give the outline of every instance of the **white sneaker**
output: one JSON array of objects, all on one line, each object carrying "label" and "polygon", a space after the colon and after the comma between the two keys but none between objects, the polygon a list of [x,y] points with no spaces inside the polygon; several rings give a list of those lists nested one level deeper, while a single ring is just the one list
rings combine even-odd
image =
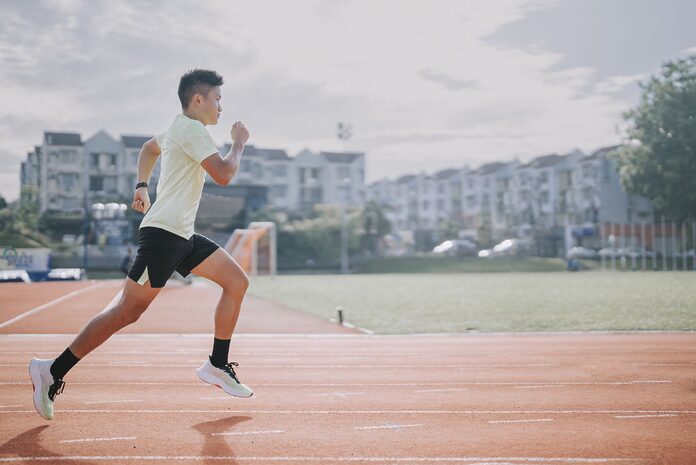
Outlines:
[{"label": "white sneaker", "polygon": [[239,366],[236,362],[230,362],[223,368],[218,368],[212,365],[208,359],[201,367],[197,369],[197,373],[200,379],[208,383],[218,387],[231,396],[240,397],[250,397],[254,394],[251,389],[239,381],[233,367]]},{"label": "white sneaker", "polygon": [[33,387],[33,399],[35,407],[39,414],[47,420],[52,420],[54,413],[54,400],[56,395],[62,393],[65,383],[61,380],[54,380],[53,376],[49,370],[54,360],[45,360],[33,358],[29,364],[29,372]]}]

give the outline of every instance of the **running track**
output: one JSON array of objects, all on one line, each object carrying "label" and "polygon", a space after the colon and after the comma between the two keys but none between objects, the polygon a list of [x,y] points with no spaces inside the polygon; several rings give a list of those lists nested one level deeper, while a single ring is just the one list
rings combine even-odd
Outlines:
[{"label": "running track", "polygon": [[231,349],[232,359],[238,361],[240,377],[256,390],[251,399],[234,399],[199,381],[194,371],[210,350],[213,307],[220,290],[202,283],[192,286],[168,285],[141,320],[85,358],[67,378],[65,392],[57,398],[56,419],[47,423],[34,411],[26,365],[32,355],[48,358],[61,351],[90,316],[102,309],[113,297],[121,283],[113,281],[73,283],[7,284],[0,286],[0,463],[100,464],[300,464],[304,463],[443,464],[696,464],[696,333],[402,336],[370,336],[258,299],[247,297]]}]

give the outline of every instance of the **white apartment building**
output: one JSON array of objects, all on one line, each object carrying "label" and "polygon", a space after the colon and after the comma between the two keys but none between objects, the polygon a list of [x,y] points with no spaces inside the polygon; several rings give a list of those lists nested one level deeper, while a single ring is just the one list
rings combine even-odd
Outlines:
[{"label": "white apartment building", "polygon": [[622,189],[615,161],[609,155],[619,147],[607,147],[598,150],[588,156],[578,150],[562,155],[553,154],[538,157],[525,164],[516,161],[487,163],[474,170],[468,168],[443,170],[430,176],[424,174],[403,176],[394,181],[382,180],[368,186],[368,198],[386,207],[388,218],[397,232],[418,229],[436,231],[447,218],[459,222],[461,229],[470,231],[489,226],[495,239],[508,235],[523,236],[538,227],[550,230],[565,225],[604,222],[653,222],[652,208],[648,199],[628,194]]},{"label": "white apartment building", "polygon": [[[291,195],[292,183],[292,171],[293,159],[288,156],[284,149],[266,149],[258,148],[253,145],[247,145],[244,150],[239,170],[232,181],[232,185],[259,185],[268,187],[267,195],[268,203],[282,209],[292,208],[293,204]],[[227,154],[230,149],[230,144],[226,144],[220,150],[220,154]],[[209,177],[208,182],[213,182]]]},{"label": "white apartment building", "polygon": [[[124,135],[117,139],[101,130],[83,142],[79,133],[57,132],[45,132],[42,144],[29,153],[21,168],[21,202],[38,202],[40,213],[50,210],[66,212],[82,212],[85,201],[93,202],[124,201],[131,198],[137,179],[137,163],[142,145],[153,136]],[[317,204],[344,204],[359,208],[365,204],[365,162],[363,153],[313,152],[305,149],[295,157],[289,157],[285,150],[259,148],[249,144],[244,151],[239,170],[231,185],[250,186],[257,191],[259,186],[266,188],[268,204],[284,210],[306,210]],[[151,194],[156,189],[160,166],[157,162],[151,177]],[[227,144],[220,148],[220,153],[227,154],[231,145]]]},{"label": "white apartment building", "polygon": [[365,162],[363,153],[313,152],[305,148],[293,160],[290,190],[290,209],[306,211],[316,204],[342,204],[352,207],[360,207],[364,205],[366,196],[365,187]]}]

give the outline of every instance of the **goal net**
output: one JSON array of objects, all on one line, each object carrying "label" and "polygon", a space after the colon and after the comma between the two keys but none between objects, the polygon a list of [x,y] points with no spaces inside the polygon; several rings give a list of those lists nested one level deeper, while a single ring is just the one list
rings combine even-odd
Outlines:
[{"label": "goal net", "polygon": [[233,232],[226,244],[224,248],[244,270],[248,274],[253,276],[258,275],[275,275],[277,270],[276,240],[276,225],[272,222],[251,222],[246,229],[238,229]]}]

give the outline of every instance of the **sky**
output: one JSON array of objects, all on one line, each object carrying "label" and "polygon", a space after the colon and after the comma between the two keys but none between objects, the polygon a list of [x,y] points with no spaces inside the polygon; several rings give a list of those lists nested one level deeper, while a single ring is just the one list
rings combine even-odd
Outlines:
[{"label": "sky", "polygon": [[[231,123],[241,119],[252,133],[249,143],[266,148],[283,148],[293,157],[304,147],[314,151],[364,151],[367,181],[513,159],[524,161],[548,153],[565,153],[577,148],[588,153],[600,147],[620,143],[626,130],[622,114],[640,101],[639,83],[659,72],[661,64],[696,52],[696,2],[689,0],[431,0],[381,0],[213,1],[3,0],[0,29],[0,194],[10,201],[19,197],[19,164],[47,130],[80,132],[84,140],[102,128],[112,135],[151,135],[164,131],[181,109],[176,93],[180,75],[195,67],[214,69],[225,77],[220,124],[207,127],[218,144],[228,143]],[[352,138],[343,141],[335,136],[338,121],[352,124]]]}]

